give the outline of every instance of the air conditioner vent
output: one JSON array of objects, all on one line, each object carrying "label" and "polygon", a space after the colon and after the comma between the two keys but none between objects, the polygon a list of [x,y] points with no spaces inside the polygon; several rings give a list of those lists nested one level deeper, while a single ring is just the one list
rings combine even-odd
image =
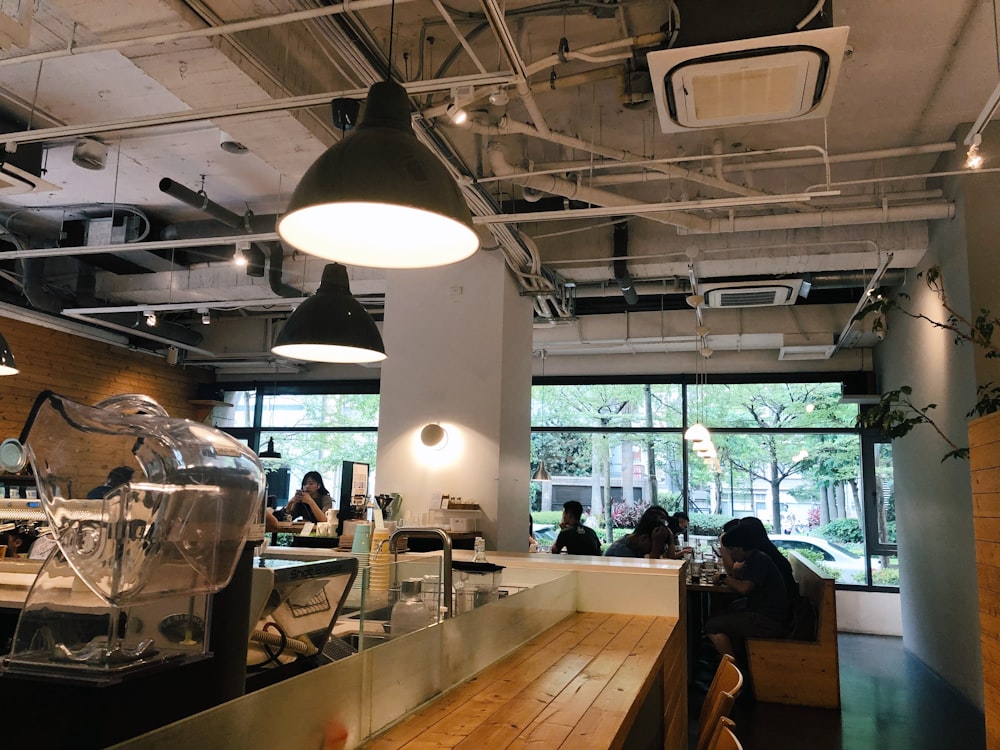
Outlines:
[{"label": "air conditioner vent", "polygon": [[647,56],[661,128],[664,133],[684,132],[699,129],[824,117],[829,113],[849,32],[849,27],[835,27],[687,47],[650,51]]},{"label": "air conditioner vent", "polygon": [[802,283],[800,279],[777,282],[737,282],[714,284],[702,284],[699,288],[699,293],[703,295],[705,307],[714,308],[763,307],[772,306],[791,305],[795,303]]}]

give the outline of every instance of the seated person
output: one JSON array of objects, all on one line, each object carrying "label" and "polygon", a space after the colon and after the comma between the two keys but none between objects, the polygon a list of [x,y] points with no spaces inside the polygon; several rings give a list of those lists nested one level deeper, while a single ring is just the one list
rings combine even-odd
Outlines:
[{"label": "seated person", "polygon": [[784,582],[788,598],[789,614],[790,618],[799,594],[798,584],[795,579],[790,563],[787,558],[770,539],[765,526],[759,518],[751,516],[740,519],[740,526],[746,526],[755,536],[755,547],[767,555],[778,569]]},{"label": "seated person", "polygon": [[116,488],[131,481],[134,474],[134,470],[127,466],[118,466],[110,471],[107,478],[103,484],[93,488],[86,494],[86,499],[103,499],[105,496]]},{"label": "seated person", "polygon": [[333,505],[332,497],[324,485],[321,475],[315,471],[309,471],[303,477],[301,489],[297,490],[285,507],[285,520],[290,521],[301,517],[304,521],[316,523],[327,522],[326,512],[332,509]]},{"label": "seated person", "polygon": [[605,552],[605,556],[657,559],[665,556],[665,552],[669,554],[673,550],[672,534],[666,525],[667,512],[659,506],[652,506],[645,511],[632,533],[614,542]]},{"label": "seated person", "polygon": [[6,545],[6,552],[5,556],[8,558],[27,557],[31,547],[38,537],[37,533],[31,525],[24,523],[20,523],[13,529],[7,532],[2,542]]},{"label": "seated person", "polygon": [[565,550],[566,554],[577,555],[601,555],[600,541],[595,531],[581,523],[583,508],[580,502],[572,500],[563,504],[563,513],[560,533],[550,549],[553,554],[559,554]]},{"label": "seated person", "polygon": [[673,552],[671,556],[674,559],[683,559],[686,553],[693,552],[693,547],[682,545],[682,534],[687,530],[689,523],[689,519],[687,514],[683,512],[677,512],[667,518],[667,525],[671,532],[673,537],[672,541],[674,546]]},{"label": "seated person", "polygon": [[742,596],[723,612],[712,616],[705,623],[704,630],[719,653],[737,657],[737,645],[742,653],[744,640],[749,637],[782,637],[788,633],[788,605],[786,589],[780,573],[770,558],[756,547],[756,535],[751,529],[741,524],[723,535],[722,544],[733,561],[741,564],[732,575],[723,575],[720,583]]}]

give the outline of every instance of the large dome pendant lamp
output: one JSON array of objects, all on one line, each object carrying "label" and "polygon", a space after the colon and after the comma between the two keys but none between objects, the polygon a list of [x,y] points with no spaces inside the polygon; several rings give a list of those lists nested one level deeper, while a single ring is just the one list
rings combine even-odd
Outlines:
[{"label": "large dome pendant lamp", "polygon": [[324,268],[320,286],[316,294],[302,302],[287,320],[271,350],[276,355],[298,360],[332,363],[370,363],[384,360],[386,356],[383,342],[375,322],[361,303],[351,296],[346,266],[334,262]]},{"label": "large dome pendant lamp", "polygon": [[385,80],[371,85],[363,118],[353,132],[332,146],[311,165],[294,191],[284,216],[277,222],[277,232],[284,241],[306,253],[347,264],[383,268],[423,268],[450,264],[474,255],[480,244],[468,207],[455,180],[439,159],[417,139],[411,123],[410,101],[404,88],[390,79],[395,4],[391,8],[388,60]]}]

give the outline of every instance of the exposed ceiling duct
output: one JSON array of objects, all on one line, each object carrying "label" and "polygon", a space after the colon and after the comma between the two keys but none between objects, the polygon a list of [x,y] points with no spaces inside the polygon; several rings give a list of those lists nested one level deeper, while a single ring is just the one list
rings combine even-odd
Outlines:
[{"label": "exposed ceiling duct", "polygon": [[638,296],[632,279],[627,268],[628,242],[628,221],[624,221],[614,224],[613,250],[615,259],[613,263],[614,277],[620,288],[627,305],[634,306],[638,301]]}]

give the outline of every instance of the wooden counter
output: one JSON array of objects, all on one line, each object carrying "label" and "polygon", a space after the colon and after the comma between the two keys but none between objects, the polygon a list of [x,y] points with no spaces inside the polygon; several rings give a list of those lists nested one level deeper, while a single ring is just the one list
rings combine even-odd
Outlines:
[{"label": "wooden counter", "polygon": [[534,747],[599,748],[683,747],[687,720],[683,629],[676,628],[677,618],[593,613],[577,613],[526,643],[523,647],[361,746],[373,750],[420,750],[445,747],[512,748]]}]

